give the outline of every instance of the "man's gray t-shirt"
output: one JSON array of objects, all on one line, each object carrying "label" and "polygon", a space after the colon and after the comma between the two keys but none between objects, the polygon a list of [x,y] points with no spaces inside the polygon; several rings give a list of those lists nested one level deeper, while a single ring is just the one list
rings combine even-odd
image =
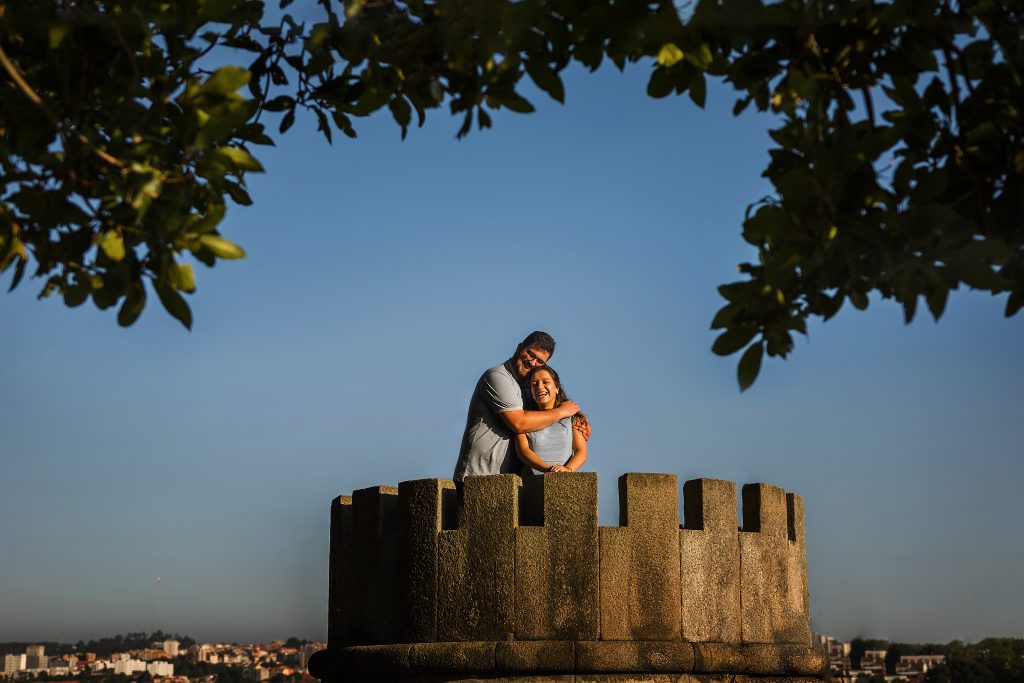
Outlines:
[{"label": "man's gray t-shirt", "polygon": [[519,472],[519,465],[512,443],[513,432],[501,417],[500,413],[523,409],[522,389],[512,367],[510,360],[503,364],[487,370],[480,378],[473,393],[469,406],[467,422],[453,479],[460,482],[467,476]]}]

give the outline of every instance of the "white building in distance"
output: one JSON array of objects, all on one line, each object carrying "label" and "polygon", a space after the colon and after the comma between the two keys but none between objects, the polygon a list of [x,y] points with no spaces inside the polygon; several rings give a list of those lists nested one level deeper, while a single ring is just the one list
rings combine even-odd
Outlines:
[{"label": "white building in distance", "polygon": [[141,660],[128,658],[115,660],[113,669],[115,674],[121,674],[129,676],[146,670],[147,664]]},{"label": "white building in distance", "polygon": [[10,676],[17,672],[25,670],[27,668],[26,661],[26,654],[9,654],[4,656],[4,671],[5,675]]},{"label": "white building in distance", "polygon": [[146,671],[153,676],[169,677],[174,675],[174,666],[171,662],[155,660],[146,665]]}]

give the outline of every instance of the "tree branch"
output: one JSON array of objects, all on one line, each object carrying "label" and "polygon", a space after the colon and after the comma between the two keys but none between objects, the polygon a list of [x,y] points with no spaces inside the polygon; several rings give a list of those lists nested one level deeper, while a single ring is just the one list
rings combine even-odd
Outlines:
[{"label": "tree branch", "polygon": [[[0,47],[0,63],[18,88],[29,100],[41,110],[60,135],[64,138],[63,126],[55,115],[25,80],[15,65],[11,62],[1,44]],[[91,151],[104,161],[119,168],[124,168],[127,163],[112,156],[94,145],[83,133],[77,132],[76,137]]]}]

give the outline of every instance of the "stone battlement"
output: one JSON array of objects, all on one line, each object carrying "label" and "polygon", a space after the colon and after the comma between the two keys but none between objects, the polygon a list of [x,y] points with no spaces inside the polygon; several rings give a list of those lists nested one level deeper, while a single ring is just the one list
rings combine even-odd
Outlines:
[{"label": "stone battlement", "polygon": [[817,664],[810,638],[803,498],[768,484],[749,484],[742,487],[742,527],[738,529],[736,484],[711,478],[686,481],[683,492],[684,523],[680,525],[677,476],[629,473],[619,478],[620,526],[598,527],[596,473],[554,473],[545,475],[543,526],[519,526],[519,476],[505,475],[466,478],[464,510],[460,516],[452,481],[428,479],[358,490],[332,501],[328,649],[358,655],[361,646],[474,643],[499,650],[516,640],[573,643],[573,670],[580,670],[580,653],[623,647],[598,641],[662,641],[726,644],[741,669],[741,652],[769,644],[795,648],[812,658],[792,672],[808,676]]}]

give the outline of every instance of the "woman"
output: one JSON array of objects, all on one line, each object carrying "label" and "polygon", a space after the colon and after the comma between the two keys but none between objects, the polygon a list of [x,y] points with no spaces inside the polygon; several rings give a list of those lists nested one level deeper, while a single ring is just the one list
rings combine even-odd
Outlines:
[{"label": "woman", "polygon": [[[587,459],[587,444],[579,430],[573,428],[573,422],[583,416],[579,414],[571,418],[564,418],[542,430],[516,435],[516,447],[518,455],[525,465],[521,474],[523,484],[520,499],[521,525],[543,524],[543,472],[576,472]],[[537,366],[531,370],[526,379],[531,395],[539,410],[552,410],[568,399],[563,389],[556,371],[549,366]]]}]

